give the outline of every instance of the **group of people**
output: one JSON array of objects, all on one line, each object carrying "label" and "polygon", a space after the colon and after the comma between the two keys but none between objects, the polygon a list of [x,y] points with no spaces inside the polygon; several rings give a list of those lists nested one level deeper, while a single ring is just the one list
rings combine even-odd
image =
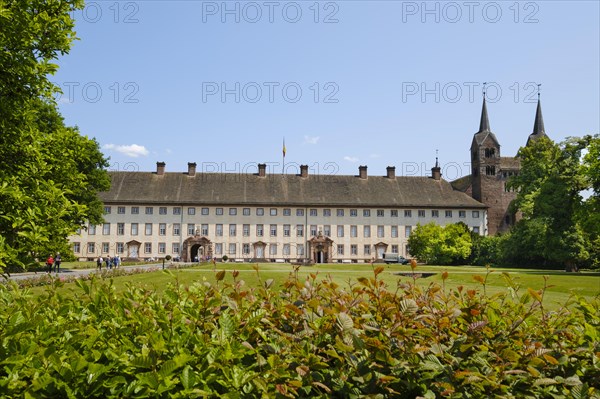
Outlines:
[{"label": "group of people", "polygon": [[97,261],[97,265],[98,271],[102,269],[103,262],[108,270],[109,269],[110,269],[119,267],[121,262],[119,255],[117,255],[113,257],[106,257],[104,260],[102,257],[98,257]]},{"label": "group of people", "polygon": [[[46,268],[48,275],[54,271],[56,273],[60,273],[60,267],[62,260],[60,253],[57,252],[54,257],[51,253],[46,261]],[[97,267],[100,271],[104,262],[107,269],[110,269],[119,267],[121,263],[120,257],[117,255],[113,257],[106,257],[104,260],[101,256],[97,260]]]},{"label": "group of people", "polygon": [[46,262],[47,272],[49,275],[53,270],[56,274],[60,272],[60,266],[62,261],[60,253],[57,253],[55,257],[51,254],[50,254]]}]

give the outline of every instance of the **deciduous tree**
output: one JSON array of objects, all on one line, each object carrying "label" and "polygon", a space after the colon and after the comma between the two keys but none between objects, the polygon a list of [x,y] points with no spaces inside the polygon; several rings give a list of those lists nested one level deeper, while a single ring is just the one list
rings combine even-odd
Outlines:
[{"label": "deciduous tree", "polygon": [[[571,269],[578,263],[588,260],[594,236],[593,229],[586,220],[597,218],[593,209],[597,192],[585,202],[582,195],[585,191],[592,188],[594,179],[598,172],[598,161],[593,159],[596,149],[598,137],[586,136],[582,138],[570,138],[559,145],[544,136],[519,150],[518,156],[521,161],[521,170],[519,174],[511,178],[507,185],[518,192],[517,197],[513,204],[513,211],[521,211],[523,218],[513,229],[512,236],[508,241],[508,250],[513,257],[523,255],[522,261],[537,261],[545,264],[563,265]],[[583,156],[586,150],[588,155]]]},{"label": "deciduous tree", "polygon": [[442,227],[432,222],[425,225],[418,225],[409,237],[408,243],[410,250],[410,254],[419,260],[431,264],[438,264],[442,265],[455,264],[465,262],[471,253],[472,240],[469,228],[463,223],[452,224]]},{"label": "deciduous tree", "polygon": [[37,256],[43,257],[59,249],[64,251],[67,236],[71,234],[87,220],[98,223],[102,216],[102,207],[96,196],[98,191],[109,188],[109,180],[105,170],[107,163],[95,141],[80,135],[77,129],[66,127],[51,97],[58,90],[48,79],[57,69],[56,58],[68,52],[75,37],[72,11],[84,6],[81,0],[54,1],[36,0],[13,0],[0,3],[0,267],[25,267],[33,263]]}]

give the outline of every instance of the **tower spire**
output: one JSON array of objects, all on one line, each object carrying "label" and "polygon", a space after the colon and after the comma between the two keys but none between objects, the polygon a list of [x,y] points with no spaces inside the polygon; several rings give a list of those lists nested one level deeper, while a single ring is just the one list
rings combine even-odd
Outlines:
[{"label": "tower spire", "polygon": [[487,82],[484,82],[483,87],[483,101],[481,117],[480,124],[479,133],[484,132],[491,132],[490,127],[486,103],[486,86]]},{"label": "tower spire", "polygon": [[528,138],[527,143],[528,145],[531,141],[546,135],[542,113],[540,96],[541,84],[538,84],[538,99],[536,112],[534,124],[533,131]]},{"label": "tower spire", "polygon": [[538,84],[538,99],[535,119],[534,126],[532,134],[537,135],[544,135],[545,133],[544,123],[542,113],[540,95],[540,88],[541,84]]}]

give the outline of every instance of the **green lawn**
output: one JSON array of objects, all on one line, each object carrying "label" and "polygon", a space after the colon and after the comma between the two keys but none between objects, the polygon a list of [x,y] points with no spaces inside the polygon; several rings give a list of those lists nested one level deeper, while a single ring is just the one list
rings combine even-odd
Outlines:
[{"label": "green lawn", "polygon": [[[62,262],[61,265],[62,268],[71,269],[85,269],[96,268],[96,261],[70,261],[68,262]],[[122,266],[141,265],[148,264],[148,262],[140,261],[135,262],[129,261],[122,261],[121,264]],[[103,268],[105,267],[103,262]]]},{"label": "green lawn", "polygon": [[[442,283],[442,272],[448,272],[448,277],[445,283],[446,288],[451,289],[462,285],[466,289],[484,290],[483,285],[473,278],[477,275],[487,279],[485,289],[487,294],[510,291],[505,273],[511,278],[515,286],[520,287],[520,293],[526,292],[528,287],[539,291],[547,284],[544,301],[547,306],[553,308],[565,303],[572,294],[578,294],[589,299],[600,296],[600,273],[568,273],[550,270],[505,269],[493,268],[488,271],[485,267],[462,266],[416,266],[417,277],[411,276],[412,271],[410,265],[328,264],[304,266],[297,268],[298,279],[303,280],[313,274],[317,279],[330,278],[343,287],[349,284],[356,284],[359,277],[373,277],[373,267],[383,266],[385,271],[378,276],[387,283],[393,291],[399,282],[415,281],[419,286],[426,286],[433,283]],[[177,281],[181,284],[190,285],[196,282],[216,282],[213,264],[204,264],[188,268],[172,270],[168,273],[158,272],[146,273],[125,277],[118,277],[113,280],[117,291],[122,291],[126,289],[127,284],[133,284],[160,291],[170,283]],[[243,280],[250,288],[272,278],[276,287],[294,273],[294,266],[287,264],[218,263],[216,267],[217,271],[226,270],[224,282],[233,282],[232,271],[239,271],[238,280]],[[418,273],[436,273],[428,277],[420,277]],[[65,288],[75,288],[74,284],[66,284]],[[43,291],[43,288],[36,288],[35,291]]]}]

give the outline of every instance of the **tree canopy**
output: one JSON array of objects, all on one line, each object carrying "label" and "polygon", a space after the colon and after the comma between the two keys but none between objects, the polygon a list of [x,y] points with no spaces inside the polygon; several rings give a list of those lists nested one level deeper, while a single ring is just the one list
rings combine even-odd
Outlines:
[{"label": "tree canopy", "polygon": [[516,190],[518,194],[513,204],[513,211],[522,213],[522,218],[513,229],[505,251],[508,258],[548,265],[564,265],[568,268],[572,268],[577,264],[598,256],[599,248],[598,242],[600,219],[598,209],[599,188],[598,179],[599,167],[598,148],[600,140],[599,136],[589,136],[570,138],[560,144],[556,144],[545,136],[520,149],[518,155],[521,161],[521,172],[509,180],[508,186]]},{"label": "tree canopy", "polygon": [[463,223],[458,223],[445,226],[441,226],[432,222],[425,225],[418,225],[411,234],[408,240],[410,254],[419,260],[431,264],[447,265],[452,264],[464,263],[471,254],[472,239],[470,229]]},{"label": "tree canopy", "polygon": [[463,224],[448,225],[444,227],[431,223],[417,227],[412,233],[408,241],[411,255],[424,262],[431,264],[454,264],[461,263],[515,265],[531,267],[564,267],[572,271],[582,267],[600,268],[600,135],[569,138],[558,145],[546,137],[542,137],[521,148],[518,153],[521,163],[520,173],[508,179],[507,187],[515,190],[517,194],[511,210],[519,215],[520,219],[510,232],[496,237],[480,237],[469,233],[468,227]]},{"label": "tree canopy", "polygon": [[75,36],[72,11],[83,7],[83,1],[71,0],[54,2],[22,0],[0,2],[0,270],[10,267],[26,267],[34,263],[36,259],[57,251],[67,252],[67,238],[87,221],[98,223],[102,221],[102,207],[96,192],[109,189],[110,181],[105,169],[108,165],[95,140],[82,136],[76,128],[65,126],[52,97],[59,89],[49,81],[49,76],[57,71],[56,59],[69,52]]}]

